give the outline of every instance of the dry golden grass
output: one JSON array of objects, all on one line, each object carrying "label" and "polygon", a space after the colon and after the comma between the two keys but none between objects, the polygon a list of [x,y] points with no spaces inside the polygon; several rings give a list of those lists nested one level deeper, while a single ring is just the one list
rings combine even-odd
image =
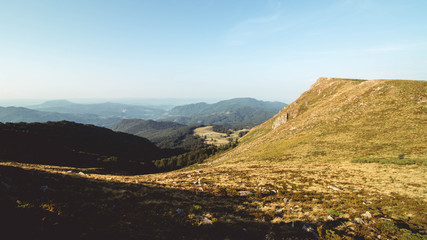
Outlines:
[{"label": "dry golden grass", "polygon": [[[288,233],[298,229],[302,231],[304,222],[310,224],[320,239],[373,239],[379,236],[383,239],[425,239],[427,226],[427,165],[407,165],[353,162],[360,158],[396,158],[401,154],[406,159],[427,159],[427,82],[419,81],[378,80],[372,81],[321,78],[311,88],[269,121],[253,129],[241,139],[238,147],[213,157],[204,163],[168,173],[133,176],[123,176],[100,174],[86,174],[79,177],[102,181],[158,187],[162,193],[161,197],[148,199],[139,203],[146,207],[158,203],[171,205],[171,209],[181,208],[186,209],[187,221],[194,222],[194,214],[201,214],[210,219],[215,220],[213,224],[237,224],[240,228],[262,223],[269,227],[272,239],[286,238]],[[11,163],[0,164],[65,175],[70,168]],[[195,130],[199,135],[213,134],[210,127]],[[87,173],[88,169],[73,169],[74,172],[83,171]],[[115,190],[119,198],[124,194]],[[218,135],[218,139],[225,136]]]}]

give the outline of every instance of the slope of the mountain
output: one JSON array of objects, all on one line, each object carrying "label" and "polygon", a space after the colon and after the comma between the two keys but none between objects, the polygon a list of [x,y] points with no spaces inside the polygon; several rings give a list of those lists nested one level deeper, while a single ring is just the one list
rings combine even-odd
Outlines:
[{"label": "slope of the mountain", "polygon": [[296,101],[284,108],[281,112],[265,123],[252,129],[241,141],[242,145],[226,158],[233,161],[256,160],[282,161],[291,159],[312,160],[326,159],[337,160],[363,158],[384,158],[397,157],[400,153],[409,158],[423,158],[427,157],[427,106],[427,81],[378,80],[366,81],[361,80],[326,78],[320,78],[309,90],[301,95]]},{"label": "slope of the mountain", "polygon": [[188,126],[181,124],[173,122],[160,122],[151,120],[133,119],[125,119],[116,124],[112,129],[115,131],[123,132],[132,134],[146,138],[153,142],[158,146],[162,148],[181,149],[185,151],[194,150],[204,146],[204,141],[199,137],[194,135],[193,130],[198,126]]},{"label": "slope of the mountain", "polygon": [[237,98],[218,102],[214,104],[198,103],[175,107],[165,114],[165,119],[189,125],[194,124],[221,125],[245,127],[249,126],[250,127],[257,125],[267,120],[273,116],[285,106],[286,104],[279,102],[260,101],[252,98]]},{"label": "slope of the mountain", "polygon": [[[74,173],[86,169],[65,168],[32,164],[0,162],[0,206],[6,230],[18,238],[50,238],[115,239],[362,239],[427,239],[427,195],[426,125],[427,82],[384,80],[369,81],[321,78],[297,100],[267,122],[255,128],[239,142],[239,146],[200,164],[168,173],[127,176],[94,173],[83,176]],[[380,161],[353,161],[357,158],[375,159]]]},{"label": "slope of the mountain", "polygon": [[[229,151],[212,157],[203,163],[179,171],[143,177],[144,181],[155,181],[159,185],[198,192],[199,183],[203,185],[203,194],[211,194],[229,199],[241,198],[242,202],[224,214],[212,209],[209,214],[226,222],[240,222],[241,226],[254,219],[269,225],[271,230],[267,235],[272,239],[292,239],[291,231],[303,231],[307,236],[298,235],[297,239],[372,239],[376,238],[423,239],[427,236],[426,206],[427,196],[425,189],[427,182],[427,99],[427,81],[385,80],[368,81],[348,79],[320,78],[312,87],[270,120],[254,128],[240,140],[239,146]],[[199,200],[198,205],[212,207],[212,202]]]},{"label": "slope of the mountain", "polygon": [[160,114],[164,113],[164,110],[142,106],[124,104],[114,103],[106,102],[108,103],[90,104],[80,104],[74,103],[64,100],[51,100],[53,101],[48,101],[39,105],[30,106],[29,108],[42,111],[63,113],[84,114],[94,114],[105,117],[133,118],[152,119],[157,118]]},{"label": "slope of the mountain", "polygon": [[93,114],[81,114],[61,113],[53,112],[41,111],[20,107],[0,107],[0,122],[39,122],[56,121],[60,121],[64,120],[77,122],[87,124],[92,124],[105,127],[111,127],[122,119],[118,117],[103,117]]},{"label": "slope of the mountain", "polygon": [[136,167],[142,169],[146,167],[144,170],[152,170],[151,161],[160,157],[161,155],[160,149],[148,140],[140,137],[124,133],[118,133],[109,129],[88,125],[79,124],[71,122],[63,121],[61,122],[33,123],[14,123],[0,124],[0,159],[5,160],[23,162],[52,164],[61,165],[70,165],[102,166],[105,164],[114,164],[118,167]]}]

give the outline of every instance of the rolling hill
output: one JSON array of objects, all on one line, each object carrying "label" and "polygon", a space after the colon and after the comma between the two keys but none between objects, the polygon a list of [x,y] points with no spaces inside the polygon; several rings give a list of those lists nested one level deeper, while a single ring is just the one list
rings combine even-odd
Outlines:
[{"label": "rolling hill", "polygon": [[124,119],[118,123],[114,126],[113,126],[112,130],[117,131],[124,132],[144,137],[149,138],[156,135],[159,131],[170,130],[174,130],[185,126],[185,125],[173,122],[160,122],[152,120],[134,119]]},{"label": "rolling hill", "polygon": [[122,119],[118,117],[104,117],[93,114],[82,114],[62,113],[41,111],[20,107],[0,107],[0,122],[29,122],[27,123],[36,122],[59,121],[65,120],[87,124],[91,124],[104,127],[111,127]]},{"label": "rolling hill", "polygon": [[90,104],[81,104],[73,103],[69,101],[65,100],[51,100],[53,101],[48,101],[39,105],[30,106],[31,109],[49,112],[65,113],[80,114],[92,114],[104,117],[128,118],[154,119],[158,116],[164,112],[164,110],[142,106],[122,104],[118,103],[114,103],[106,102],[108,103]]},{"label": "rolling hill", "polygon": [[178,106],[165,113],[163,119],[189,125],[205,124],[206,125],[217,125],[236,126],[242,128],[252,127],[261,123],[267,120],[279,112],[286,104],[279,102],[260,101],[252,98],[234,98],[236,99],[225,100],[214,104],[200,103]]},{"label": "rolling hill", "polygon": [[147,139],[124,133],[118,133],[108,129],[89,125],[79,124],[71,122],[64,121],[60,122],[34,123],[14,123],[0,124],[0,159],[4,160],[22,162],[59,165],[72,166],[85,166],[112,167],[120,169],[127,168],[135,168],[135,170],[148,171],[153,171],[153,169],[151,161],[162,156],[161,150]]}]

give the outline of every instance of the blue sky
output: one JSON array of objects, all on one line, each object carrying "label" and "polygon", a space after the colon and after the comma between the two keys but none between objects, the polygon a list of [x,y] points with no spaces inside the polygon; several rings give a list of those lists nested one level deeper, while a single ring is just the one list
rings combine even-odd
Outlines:
[{"label": "blue sky", "polygon": [[253,97],[264,100],[293,101],[320,76],[370,79],[385,78],[427,80],[427,0],[382,0],[262,1],[199,0],[153,1],[109,0],[37,1],[0,1],[0,99],[141,98],[193,98],[226,99],[237,97]]}]

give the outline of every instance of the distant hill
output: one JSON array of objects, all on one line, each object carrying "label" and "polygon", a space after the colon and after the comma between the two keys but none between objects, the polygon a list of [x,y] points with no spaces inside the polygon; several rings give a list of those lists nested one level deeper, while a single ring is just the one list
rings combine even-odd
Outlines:
[{"label": "distant hill", "polygon": [[93,114],[79,114],[63,113],[43,111],[34,110],[26,108],[20,107],[0,107],[0,122],[39,122],[56,121],[60,121],[64,120],[77,122],[87,124],[92,124],[105,127],[111,127],[122,119],[119,117],[104,117]]},{"label": "distant hill", "polygon": [[130,118],[153,119],[165,112],[164,110],[150,107],[141,106],[106,102],[108,103],[90,104],[81,104],[73,103],[69,101],[65,100],[51,100],[53,101],[48,101],[39,105],[35,105],[28,107],[35,110],[51,112],[65,113],[80,114],[94,114],[100,116],[107,117]]},{"label": "distant hill", "polygon": [[176,107],[164,114],[164,119],[190,125],[198,124],[215,125],[221,125],[245,127],[252,127],[264,122],[279,112],[287,104],[279,102],[260,101],[252,98],[234,98],[236,99],[225,100],[214,104],[200,103],[185,105]]},{"label": "distant hill", "polygon": [[151,161],[161,156],[161,150],[148,140],[140,137],[124,133],[115,132],[109,129],[98,127],[91,125],[86,125],[64,121],[59,122],[35,123],[14,123],[0,124],[0,159],[21,162],[39,163],[61,165],[94,166],[108,166],[116,168],[128,168],[139,170],[152,171],[153,169]]},{"label": "distant hill", "polygon": [[132,119],[124,119],[111,128],[112,130],[130,133],[136,135],[140,135],[146,137],[151,137],[156,134],[160,131],[165,130],[177,129],[185,126],[185,125],[173,122],[160,122],[152,120]]},{"label": "distant hill", "polygon": [[193,130],[198,126],[188,126],[181,124],[173,122],[160,122],[151,120],[133,119],[124,119],[111,128],[115,131],[123,132],[132,134],[146,138],[153,142],[158,146],[162,148],[182,149],[187,151],[196,149],[204,146],[203,140],[199,137],[193,135]]}]

